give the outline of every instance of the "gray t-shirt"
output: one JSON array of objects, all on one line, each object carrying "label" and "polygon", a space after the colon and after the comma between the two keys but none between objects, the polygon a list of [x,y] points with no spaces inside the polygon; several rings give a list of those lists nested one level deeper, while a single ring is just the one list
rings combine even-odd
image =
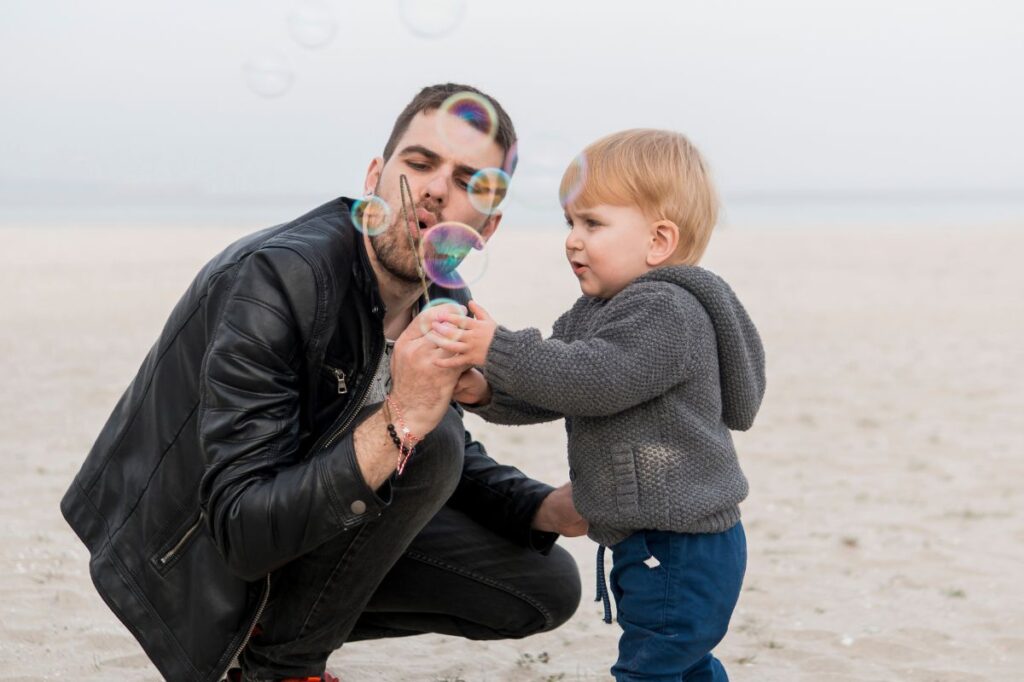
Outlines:
[{"label": "gray t-shirt", "polygon": [[391,389],[392,383],[390,364],[395,342],[387,338],[385,347],[367,395],[366,404],[373,404],[383,402]]}]

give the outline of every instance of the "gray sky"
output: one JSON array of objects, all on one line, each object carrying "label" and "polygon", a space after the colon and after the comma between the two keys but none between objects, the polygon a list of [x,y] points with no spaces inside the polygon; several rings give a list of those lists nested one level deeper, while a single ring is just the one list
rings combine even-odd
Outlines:
[{"label": "gray sky", "polygon": [[[358,193],[366,164],[381,149],[397,113],[421,85],[446,80],[469,82],[491,93],[510,111],[521,138],[522,174],[544,182],[555,171],[531,165],[531,144],[560,159],[602,134],[632,126],[670,127],[688,134],[708,157],[726,199],[760,194],[995,193],[1024,196],[1024,87],[1024,4],[1016,2],[811,2],[524,0],[470,0],[451,31],[435,39],[420,37],[403,20],[401,0],[323,0],[330,18],[298,34],[309,43],[336,30],[332,40],[315,50],[300,45],[290,31],[289,15],[310,5],[297,0],[207,0],[203,2],[3,0],[0,6],[0,201],[31,201],[56,188],[67,196],[231,196],[323,198]],[[290,65],[291,85],[280,97],[262,97],[248,87],[242,65],[270,51]],[[407,0],[410,22],[428,5],[459,5],[458,0]]]}]

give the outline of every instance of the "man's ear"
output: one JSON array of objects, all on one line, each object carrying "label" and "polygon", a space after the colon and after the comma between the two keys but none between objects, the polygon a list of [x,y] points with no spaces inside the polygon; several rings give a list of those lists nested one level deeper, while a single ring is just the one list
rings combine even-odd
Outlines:
[{"label": "man's ear", "polygon": [[651,267],[660,266],[672,257],[679,245],[680,231],[678,227],[672,220],[659,220],[651,225],[650,242],[646,262]]},{"label": "man's ear", "polygon": [[365,195],[375,194],[385,162],[383,157],[375,157],[370,163],[364,181],[364,187],[363,191]]},{"label": "man's ear", "polygon": [[503,213],[499,212],[488,217],[486,221],[479,232],[485,244],[496,231],[501,221]]}]

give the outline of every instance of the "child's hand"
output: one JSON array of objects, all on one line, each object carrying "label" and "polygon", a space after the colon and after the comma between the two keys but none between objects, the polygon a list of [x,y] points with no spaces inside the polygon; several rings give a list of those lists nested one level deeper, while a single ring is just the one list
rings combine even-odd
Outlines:
[{"label": "child's hand", "polygon": [[487,355],[496,330],[497,324],[481,306],[474,301],[470,301],[468,305],[475,318],[451,315],[443,313],[437,315],[432,323],[432,339],[437,346],[454,353],[453,357],[435,360],[435,364],[441,367],[466,369],[485,365]]},{"label": "child's hand", "polygon": [[486,379],[480,371],[474,368],[463,373],[459,378],[455,387],[453,397],[457,402],[467,405],[475,406],[489,403],[491,399],[491,389]]}]

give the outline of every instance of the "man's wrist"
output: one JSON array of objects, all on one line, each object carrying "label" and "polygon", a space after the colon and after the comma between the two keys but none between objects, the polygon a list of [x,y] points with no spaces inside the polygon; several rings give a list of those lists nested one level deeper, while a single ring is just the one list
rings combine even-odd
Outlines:
[{"label": "man's wrist", "polygon": [[[436,425],[436,422],[430,420],[429,416],[424,416],[423,411],[413,408],[409,408],[401,406],[401,415],[390,413],[391,422],[400,433],[404,429],[408,429],[408,432],[418,440],[422,440]],[[401,405],[401,403],[394,399],[395,404]]]}]

